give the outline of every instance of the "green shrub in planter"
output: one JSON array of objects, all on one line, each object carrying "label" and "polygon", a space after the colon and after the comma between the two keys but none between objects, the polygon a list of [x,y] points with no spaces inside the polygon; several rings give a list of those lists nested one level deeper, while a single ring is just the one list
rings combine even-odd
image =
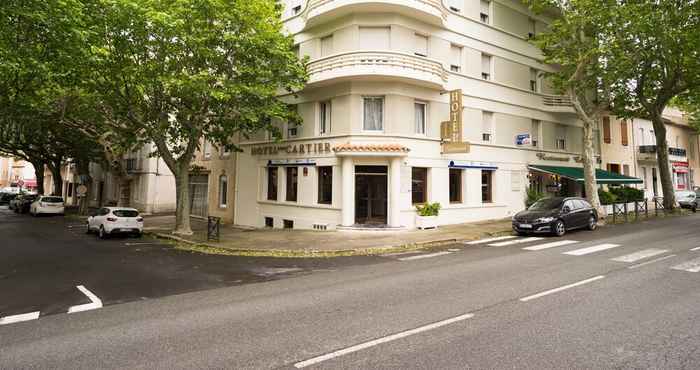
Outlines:
[{"label": "green shrub in planter", "polygon": [[610,192],[599,189],[598,192],[599,198],[602,205],[607,205],[612,204],[618,201],[616,195]]},{"label": "green shrub in planter", "polygon": [[416,208],[419,216],[427,217],[430,216],[437,216],[439,213],[440,208],[441,210],[441,204],[437,202],[433,203],[428,203],[421,205],[416,205]]},{"label": "green shrub in planter", "polygon": [[616,198],[618,202],[622,202],[627,203],[636,201],[640,201],[644,200],[644,191],[642,190],[630,187],[618,187],[610,189],[610,191]]}]

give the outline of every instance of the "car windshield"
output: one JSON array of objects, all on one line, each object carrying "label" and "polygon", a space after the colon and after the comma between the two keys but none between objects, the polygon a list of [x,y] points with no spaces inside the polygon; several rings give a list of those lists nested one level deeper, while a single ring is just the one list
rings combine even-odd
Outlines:
[{"label": "car windshield", "polygon": [[115,216],[120,217],[136,217],[140,214],[136,211],[134,210],[115,210],[112,212]]},{"label": "car windshield", "polygon": [[44,197],[40,200],[43,202],[48,203],[62,203],[63,201],[64,200],[60,197]]},{"label": "car windshield", "polygon": [[532,210],[551,210],[559,208],[562,204],[563,200],[559,198],[546,198],[538,201],[532,205],[527,209]]},{"label": "car windshield", "polygon": [[695,195],[695,193],[690,191],[679,191],[681,192],[676,192],[676,196],[677,198],[681,198],[694,197]]}]

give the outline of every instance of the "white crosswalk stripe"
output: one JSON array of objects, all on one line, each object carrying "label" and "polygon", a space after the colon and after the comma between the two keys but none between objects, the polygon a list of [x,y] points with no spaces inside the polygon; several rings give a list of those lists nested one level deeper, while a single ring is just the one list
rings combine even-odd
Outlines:
[{"label": "white crosswalk stripe", "polygon": [[630,263],[647,258],[651,257],[668,252],[668,250],[658,249],[652,248],[636,252],[611,259],[613,261]]},{"label": "white crosswalk stripe", "polygon": [[473,241],[465,242],[462,244],[469,245],[475,245],[488,243],[505,240],[512,239],[516,238],[516,236],[503,236],[499,237],[496,237],[484,239],[477,240]]},{"label": "white crosswalk stripe", "polygon": [[536,251],[552,248],[564,246],[573,244],[578,243],[578,241],[570,240],[563,240],[561,241],[553,242],[536,245],[523,248],[522,247],[523,250]]},{"label": "white crosswalk stripe", "polygon": [[589,254],[618,247],[621,246],[617,244],[613,244],[605,243],[606,244],[601,244],[590,247],[584,248],[579,249],[563,253],[563,254],[576,256],[580,256]]},{"label": "white crosswalk stripe", "polygon": [[518,239],[496,243],[488,244],[488,246],[497,247],[506,246],[510,245],[526,243],[536,241],[544,239],[540,237],[528,237],[526,238]]},{"label": "white crosswalk stripe", "polygon": [[700,258],[696,258],[696,259],[691,260],[675,266],[671,267],[671,269],[690,272],[700,272]]}]

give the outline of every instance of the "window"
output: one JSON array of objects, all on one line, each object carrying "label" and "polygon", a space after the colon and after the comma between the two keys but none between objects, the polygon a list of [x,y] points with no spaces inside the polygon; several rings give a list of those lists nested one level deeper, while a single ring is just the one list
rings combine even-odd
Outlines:
[{"label": "window", "polygon": [[493,199],[492,194],[493,171],[489,170],[481,170],[481,178],[482,176],[481,182],[482,202],[486,203],[490,203]]},{"label": "window", "polygon": [[289,202],[297,202],[298,180],[298,167],[286,167],[286,196],[285,200]]},{"label": "window", "polygon": [[73,195],[73,183],[69,182],[67,184],[67,197],[72,197]]},{"label": "window", "polygon": [[532,146],[537,148],[539,144],[539,140],[540,122],[539,120],[532,120],[531,125],[531,138]]},{"label": "window", "polygon": [[646,189],[647,189],[648,180],[647,179],[647,169],[646,167],[642,167],[642,172],[643,188]]},{"label": "window", "polygon": [[531,91],[535,92],[539,92],[538,73],[539,72],[535,69],[530,69],[530,87]]},{"label": "window", "polygon": [[603,137],[604,143],[609,144],[611,143],[611,132],[610,121],[610,117],[606,116],[607,117],[603,117]]},{"label": "window", "polygon": [[286,229],[292,229],[294,228],[294,224],[293,220],[283,220],[283,228]]},{"label": "window", "polygon": [[627,121],[623,119],[620,123],[621,135],[621,144],[624,146],[628,146],[629,142],[628,141],[628,128]]},{"label": "window", "polygon": [[463,50],[461,46],[456,45],[452,44],[450,52],[450,70],[453,72],[461,72],[462,60],[462,52]]},{"label": "window", "polygon": [[566,140],[563,138],[558,138],[556,141],[556,149],[559,150],[566,150]]},{"label": "window", "polygon": [[415,134],[426,134],[426,120],[427,104],[423,102],[415,102],[414,105],[415,129]]},{"label": "window", "polygon": [[364,112],[363,129],[369,131],[379,131],[383,130],[383,113],[384,97],[363,97]]},{"label": "window", "polygon": [[278,185],[278,167],[267,167],[267,200],[277,201]]},{"label": "window", "polygon": [[226,208],[227,206],[228,181],[226,175],[221,175],[219,178],[219,207],[222,208]]},{"label": "window", "polygon": [[493,119],[494,117],[492,112],[482,111],[482,140],[485,142],[491,142],[493,138]]},{"label": "window", "polygon": [[324,101],[319,103],[319,134],[326,134],[330,133],[331,127],[331,101]]},{"label": "window", "polygon": [[624,175],[628,176],[630,173],[630,169],[629,165],[625,164],[624,166],[623,164],[623,175]]},{"label": "window", "polygon": [[490,55],[486,55],[482,54],[482,79],[487,80],[491,80],[492,61],[492,57]]},{"label": "window", "polygon": [[490,1],[482,0],[481,0],[480,4],[480,20],[483,22],[488,24],[490,21],[490,5],[491,5]]},{"label": "window", "polygon": [[324,57],[332,54],[333,52],[333,35],[328,35],[330,36],[322,37],[321,40],[321,57]]},{"label": "window", "polygon": [[317,167],[318,175],[318,204],[332,204],[332,166],[321,166]]},{"label": "window", "polygon": [[221,155],[225,157],[230,155],[231,154],[231,150],[228,146],[224,145],[221,149]]},{"label": "window", "polygon": [[463,170],[459,169],[449,169],[449,197],[450,203],[462,203],[462,176]]},{"label": "window", "polygon": [[204,158],[207,159],[211,158],[211,144],[206,140],[204,140],[202,146],[202,150]]},{"label": "window", "polygon": [[412,167],[412,204],[421,204],[427,202],[427,168]]},{"label": "window", "polygon": [[427,57],[428,53],[428,37],[423,35],[418,34],[414,34],[414,51],[415,55],[426,57]]},{"label": "window", "polygon": [[359,46],[361,50],[386,50],[390,49],[390,27],[359,27]]},{"label": "window", "polygon": [[274,219],[271,217],[264,217],[265,227],[269,228],[273,228],[274,226]]},{"label": "window", "polygon": [[645,129],[640,127],[639,130],[639,145],[643,146],[644,144],[645,146],[644,130]]},{"label": "window", "polygon": [[287,137],[289,138],[293,138],[297,136],[298,134],[298,126],[295,124],[290,122],[290,123],[287,124]]}]

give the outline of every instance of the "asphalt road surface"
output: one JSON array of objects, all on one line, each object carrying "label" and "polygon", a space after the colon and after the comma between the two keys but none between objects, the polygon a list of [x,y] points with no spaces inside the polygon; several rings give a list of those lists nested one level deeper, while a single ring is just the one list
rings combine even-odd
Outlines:
[{"label": "asphalt road surface", "polygon": [[[516,237],[468,245],[456,245],[440,251],[351,260],[333,258],[333,268],[303,268],[304,273],[288,274],[284,278],[247,284],[242,282],[228,286],[113,305],[78,313],[46,315],[39,319],[0,326],[0,368],[133,369],[245,368],[412,369],[592,369],[698,369],[700,358],[700,216],[688,216],[599,229],[595,232],[573,232],[562,238],[529,239]],[[58,235],[42,241],[64,249],[79,248],[86,254],[111,248],[88,240],[79,246],[74,237]],[[153,264],[156,276],[168,283],[168,272],[176,275],[169,281],[172,291],[189,279],[174,273],[191,264],[172,256],[173,268]],[[6,278],[0,278],[0,304],[13,299],[17,289],[7,292]],[[21,227],[3,219],[0,228],[3,236]],[[103,280],[124,279],[115,268],[103,272]],[[241,266],[241,274],[256,261],[214,262]],[[90,290],[103,299],[115,292],[96,286]],[[5,256],[21,247],[14,243],[0,259],[3,273],[6,267]],[[130,266],[139,264],[138,257],[124,260]],[[84,263],[79,253],[74,255],[75,265]],[[44,269],[59,270],[46,260]],[[123,273],[142,269],[134,267],[123,267]],[[47,234],[33,236],[38,244]],[[82,305],[92,302],[84,295]],[[40,294],[41,288],[26,286]],[[198,290],[196,284],[185,290]]]}]

